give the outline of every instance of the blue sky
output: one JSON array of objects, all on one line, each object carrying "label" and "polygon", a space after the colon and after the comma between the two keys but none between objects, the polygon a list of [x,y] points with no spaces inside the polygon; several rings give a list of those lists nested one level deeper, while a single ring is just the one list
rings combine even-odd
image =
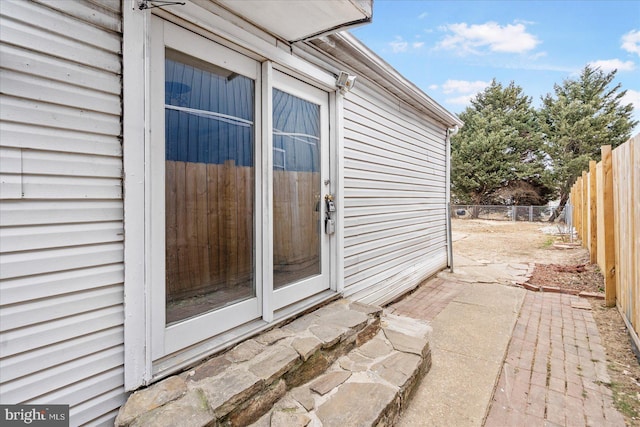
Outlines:
[{"label": "blue sky", "polygon": [[600,67],[604,71],[619,69],[613,84],[620,83],[628,92],[624,103],[634,103],[636,119],[640,119],[640,0],[614,1],[478,1],[374,0],[373,23],[350,30],[356,37],[445,108],[454,113],[462,112],[473,96],[487,86],[493,78],[505,85],[512,81],[523,88],[525,95],[532,97],[533,105],[539,107],[540,97],[553,92],[554,83],[561,84],[566,78],[576,78],[585,65],[590,64]]}]

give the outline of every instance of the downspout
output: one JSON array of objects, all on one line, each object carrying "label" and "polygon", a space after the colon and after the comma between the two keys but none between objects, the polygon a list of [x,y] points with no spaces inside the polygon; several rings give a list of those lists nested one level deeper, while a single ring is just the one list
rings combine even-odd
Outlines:
[{"label": "downspout", "polygon": [[446,188],[445,198],[446,210],[445,208],[446,214],[447,252],[447,265],[449,268],[451,273],[453,273],[453,248],[451,218],[451,194],[450,189],[451,179],[450,175],[451,171],[451,146],[450,137],[458,133],[459,129],[458,125],[454,125],[453,127],[446,130],[446,158],[445,162]]}]

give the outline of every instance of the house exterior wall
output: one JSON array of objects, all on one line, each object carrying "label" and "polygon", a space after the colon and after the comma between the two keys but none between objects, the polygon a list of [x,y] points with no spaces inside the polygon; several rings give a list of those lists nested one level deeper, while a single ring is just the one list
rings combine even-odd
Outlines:
[{"label": "house exterior wall", "polygon": [[369,303],[385,304],[418,285],[422,280],[447,266],[446,228],[445,147],[446,127],[415,113],[397,101],[364,85],[360,85],[347,95],[344,104],[344,217],[344,295]]},{"label": "house exterior wall", "polygon": [[0,305],[0,400],[4,403],[69,403],[72,425],[112,420],[125,398],[123,383],[123,237],[121,119],[121,14],[119,1],[2,1],[0,55],[2,92],[0,106],[0,183]]},{"label": "house exterior wall", "polygon": [[[111,423],[126,397],[124,382],[124,244],[123,240],[122,13],[120,0],[27,0],[2,3],[0,53],[1,62],[0,135],[0,400],[4,403],[69,403],[72,425]],[[345,296],[378,304],[388,302],[446,265],[445,139],[447,126],[413,109],[361,75],[357,87],[334,104],[344,108],[333,112],[341,137],[332,150],[333,160],[340,165],[339,192],[344,221],[338,223],[342,265],[333,274]],[[295,56],[286,49],[279,49],[270,55],[290,67],[300,64],[300,73],[328,89],[333,80],[324,81],[341,68],[328,53]],[[264,37],[264,44],[278,49],[280,42]],[[260,56],[261,50],[250,45],[246,49]],[[136,145],[141,142],[131,138],[123,144]],[[141,271],[140,266],[129,265],[128,271]],[[134,131],[144,134],[144,121]],[[141,246],[127,244],[130,253]],[[143,283],[134,280],[133,285],[143,290]]]}]

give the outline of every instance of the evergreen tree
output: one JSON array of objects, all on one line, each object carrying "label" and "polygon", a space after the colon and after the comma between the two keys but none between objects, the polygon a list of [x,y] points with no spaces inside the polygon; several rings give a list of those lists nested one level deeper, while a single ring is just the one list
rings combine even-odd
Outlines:
[{"label": "evergreen tree", "polygon": [[582,171],[588,169],[589,160],[599,161],[601,146],[610,144],[614,148],[628,140],[634,127],[638,122],[632,120],[633,104],[621,105],[621,100],[627,91],[620,91],[621,84],[610,87],[616,74],[615,70],[606,74],[600,70],[586,66],[577,79],[566,79],[563,84],[554,86],[555,97],[548,94],[542,99],[543,103],[540,112],[540,119],[548,152],[551,158],[554,177],[560,197],[560,205],[549,220],[554,221],[564,207],[568,199],[571,187]]},{"label": "evergreen tree", "polygon": [[522,88],[512,82],[505,88],[494,79],[490,85],[476,97],[460,116],[465,123],[458,135],[451,138],[451,173],[452,191],[457,202],[476,204],[545,204],[552,196],[552,186],[549,180],[549,171],[545,169],[545,154],[539,149],[543,146],[541,134],[538,128],[537,115],[531,104],[531,98],[524,95]]}]

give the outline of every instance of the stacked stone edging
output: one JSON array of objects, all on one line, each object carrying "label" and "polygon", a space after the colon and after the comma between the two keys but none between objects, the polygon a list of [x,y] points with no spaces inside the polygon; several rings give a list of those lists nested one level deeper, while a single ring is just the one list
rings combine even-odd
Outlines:
[{"label": "stacked stone edging", "polygon": [[115,423],[116,427],[188,425],[192,427],[210,425],[246,425],[255,421],[266,412],[291,389],[307,382],[321,374],[339,358],[370,340],[379,333],[382,308],[345,300],[340,300],[296,319],[290,323],[243,342],[228,352],[215,357],[184,373],[170,377],[145,389],[135,392],[121,408]]},{"label": "stacked stone edging", "polygon": [[429,346],[430,326],[422,321],[385,314],[382,319],[382,328],[373,339],[340,358],[320,377],[290,391],[265,415],[255,423],[253,427],[303,427],[308,425],[328,427],[363,426],[392,426],[420,380],[431,368],[431,351]]}]

